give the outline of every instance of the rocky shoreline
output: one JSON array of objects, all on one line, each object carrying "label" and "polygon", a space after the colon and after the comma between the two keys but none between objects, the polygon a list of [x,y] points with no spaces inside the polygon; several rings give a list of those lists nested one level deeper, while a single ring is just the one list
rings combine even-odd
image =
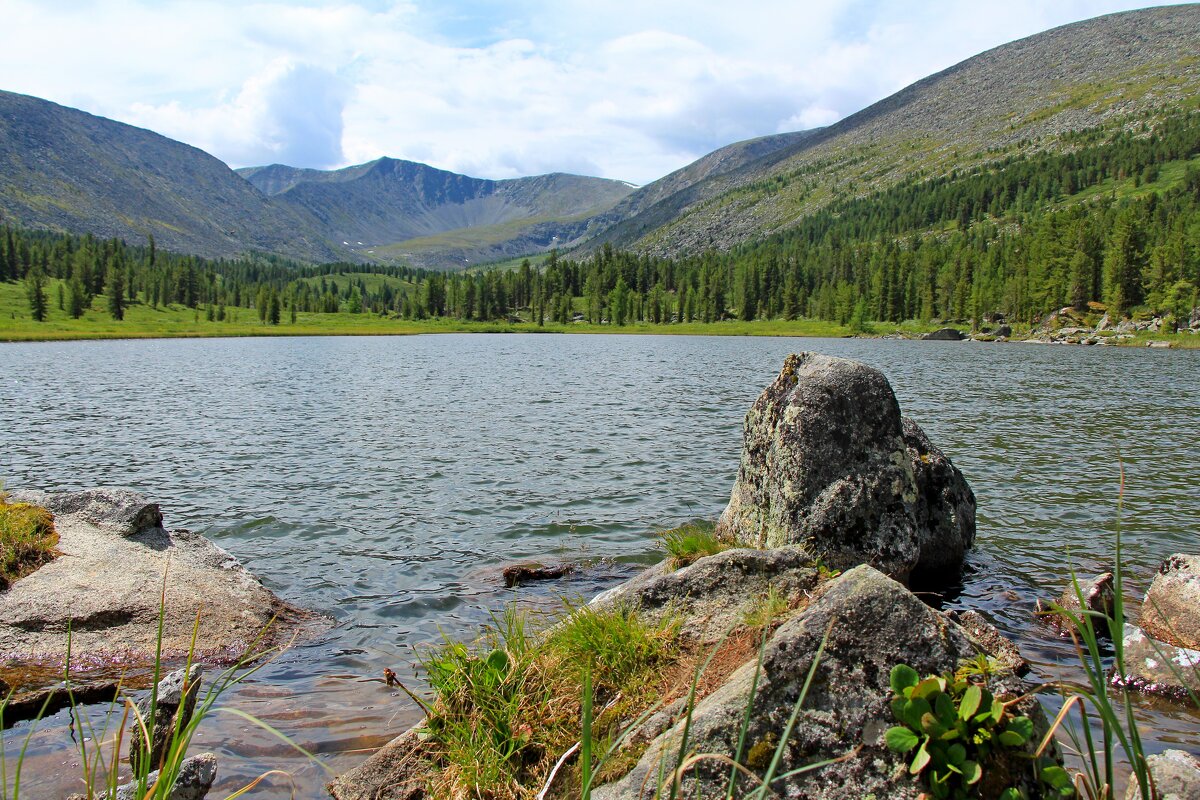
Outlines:
[{"label": "rocky shoreline", "polygon": [[[886,335],[881,338],[915,338],[926,341],[1015,342],[1031,344],[1053,344],[1095,346],[1129,346],[1141,343],[1138,336],[1168,334],[1200,335],[1200,307],[1194,309],[1186,319],[1177,320],[1172,317],[1157,316],[1141,319],[1120,319],[1115,322],[1099,308],[1080,310],[1069,306],[1046,315],[1029,333],[1016,333],[1001,315],[993,315],[968,333],[958,327],[947,326],[918,336]],[[1174,346],[1169,340],[1153,339],[1144,341],[1146,347],[1167,348]]]}]

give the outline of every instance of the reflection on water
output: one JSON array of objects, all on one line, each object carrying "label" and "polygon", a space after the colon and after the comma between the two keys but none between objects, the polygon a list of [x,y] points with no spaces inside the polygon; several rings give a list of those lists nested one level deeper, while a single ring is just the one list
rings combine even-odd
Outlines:
[{"label": "reflection on water", "polygon": [[[386,665],[412,680],[413,646],[479,627],[493,608],[529,592],[504,589],[496,566],[518,558],[593,558],[608,572],[564,587],[584,595],[654,556],[653,530],[720,513],[736,474],[742,415],[790,351],[810,349],[864,360],[888,374],[903,407],[966,474],[979,499],[979,540],[962,593],[949,605],[982,608],[1038,664],[1038,679],[1051,679],[1075,659],[1071,645],[1039,631],[1028,613],[1037,597],[1057,594],[1072,566],[1089,574],[1109,567],[1121,462],[1127,472],[1123,532],[1134,589],[1140,594],[1159,559],[1177,550],[1195,550],[1200,495],[1200,353],[894,341],[604,336],[447,335],[418,337],[137,341],[0,345],[0,475],[11,487],[74,488],[99,484],[132,485],[162,503],[168,525],[198,529],[228,548],[284,598],[332,616],[334,628],[283,655],[229,695],[227,702],[273,725],[321,758],[317,766],[237,716],[219,715],[203,724],[195,746],[221,755],[220,786],[228,791],[268,768],[290,770],[302,798],[323,797],[324,769],[343,770],[417,718],[411,702],[379,680]],[[72,783],[73,752],[65,712],[43,723],[34,734],[22,787],[32,797],[58,797]],[[1196,719],[1148,702],[1140,710],[1155,749],[1193,741]],[[8,747],[29,730],[23,725],[4,737]]]}]

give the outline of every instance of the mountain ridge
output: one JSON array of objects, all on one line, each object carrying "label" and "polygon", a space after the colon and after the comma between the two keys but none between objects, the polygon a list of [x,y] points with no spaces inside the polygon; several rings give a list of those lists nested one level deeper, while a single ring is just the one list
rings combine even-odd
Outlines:
[{"label": "mountain ridge", "polygon": [[[1110,14],[1062,26],[992,48],[920,80],[854,114],[754,159],[668,192],[635,213],[615,221],[580,249],[590,253],[605,244],[655,255],[676,255],[712,248],[722,250],[788,228],[837,197],[882,188],[919,171],[935,176],[988,161],[989,153],[1029,142],[1028,149],[1052,145],[1055,136],[1105,123],[1107,119],[1132,116],[1167,102],[1196,103],[1200,81],[1200,3]],[[658,191],[652,182],[642,192]]]}]

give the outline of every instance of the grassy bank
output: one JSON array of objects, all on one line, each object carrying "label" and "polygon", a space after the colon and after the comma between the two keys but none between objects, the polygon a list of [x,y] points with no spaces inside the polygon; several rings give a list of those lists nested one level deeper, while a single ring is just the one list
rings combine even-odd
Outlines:
[{"label": "grassy bank", "polygon": [[193,309],[178,305],[152,307],[138,302],[126,307],[124,320],[115,321],[107,311],[106,297],[98,295],[82,317],[75,319],[57,305],[58,279],[47,282],[48,307],[45,322],[33,321],[23,283],[0,283],[0,341],[42,341],[127,338],[202,338],[206,337],[404,335],[438,333],[592,333],[836,337],[849,334],[846,328],[830,322],[815,320],[696,323],[657,325],[646,323],[621,326],[580,323],[538,325],[531,323],[471,322],[448,318],[409,320],[366,313],[298,313],[294,322],[286,311],[278,325],[262,324],[254,309],[226,307],[224,320],[208,319],[207,308]]},{"label": "grassy bank", "polygon": [[[814,319],[695,322],[676,324],[633,323],[625,325],[579,323],[557,324],[464,321],[453,318],[411,320],[368,313],[298,313],[294,322],[286,311],[278,325],[262,324],[253,308],[225,308],[225,320],[209,319],[206,307],[194,309],[179,305],[152,307],[140,302],[127,305],[124,320],[114,320],[107,310],[107,299],[100,294],[80,318],[73,318],[56,304],[60,280],[47,281],[47,318],[39,323],[32,319],[23,283],[0,282],[0,342],[112,339],[280,336],[381,336],[449,333],[550,333],[719,336],[843,337],[853,335],[875,337],[896,335],[915,337],[943,326],[939,322],[867,323],[859,333],[834,322]],[[1200,348],[1200,336],[1192,334],[1142,334],[1121,342],[1119,346],[1146,347],[1150,341],[1166,341],[1174,348]]]},{"label": "grassy bank", "polygon": [[23,503],[8,503],[0,490],[0,590],[6,590],[11,583],[37,569],[55,558],[58,538],[50,512],[40,507]]}]

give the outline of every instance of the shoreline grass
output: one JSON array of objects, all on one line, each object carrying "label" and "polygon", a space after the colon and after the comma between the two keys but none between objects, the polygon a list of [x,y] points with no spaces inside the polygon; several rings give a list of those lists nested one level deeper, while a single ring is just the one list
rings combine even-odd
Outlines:
[{"label": "shoreline grass", "polygon": [[44,508],[24,503],[8,503],[5,495],[0,491],[0,591],[5,590],[15,581],[33,572],[56,557],[58,538],[51,513]]}]

